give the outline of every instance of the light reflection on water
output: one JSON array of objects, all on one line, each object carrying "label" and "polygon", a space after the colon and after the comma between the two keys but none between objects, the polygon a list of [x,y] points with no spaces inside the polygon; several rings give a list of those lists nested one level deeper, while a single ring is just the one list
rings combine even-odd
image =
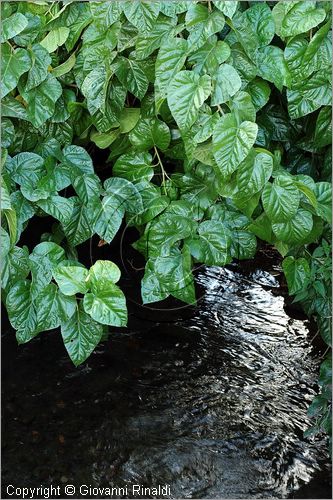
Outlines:
[{"label": "light reflection on water", "polygon": [[[302,434],[309,424],[306,412],[314,393],[318,362],[314,357],[304,322],[289,318],[283,310],[283,297],[273,295],[271,289],[280,286],[272,274],[258,270],[247,277],[229,269],[210,268],[201,270],[197,280],[205,292],[192,318],[178,323],[156,324],[147,330],[138,323],[136,330],[111,335],[111,340],[100,346],[87,365],[78,370],[71,368],[61,350],[57,367],[53,368],[46,356],[54,357],[49,338],[44,343],[42,360],[36,367],[36,379],[29,382],[20,402],[23,411],[30,412],[41,427],[46,424],[45,441],[39,451],[46,449],[44,474],[54,482],[65,475],[69,483],[122,486],[140,483],[146,486],[170,484],[172,498],[286,498],[301,485],[310,481],[327,460],[325,442],[305,440]],[[26,457],[22,447],[13,466],[14,471],[33,485],[42,479],[40,469],[33,474],[22,460]],[[52,433],[62,432],[69,444],[64,454],[50,442]],[[27,364],[36,355],[31,344],[23,349],[20,361]],[[53,406],[60,398],[69,411],[54,410]],[[22,427],[9,427],[9,432],[22,432]],[[25,380],[24,368],[16,376]],[[40,415],[42,406],[45,410],[45,419]],[[53,411],[54,423],[48,416]],[[44,382],[39,379],[43,372]]]}]

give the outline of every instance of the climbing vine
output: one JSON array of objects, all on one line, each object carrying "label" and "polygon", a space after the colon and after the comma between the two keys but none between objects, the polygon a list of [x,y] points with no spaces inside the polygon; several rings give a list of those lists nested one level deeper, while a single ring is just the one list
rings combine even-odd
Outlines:
[{"label": "climbing vine", "polygon": [[[134,246],[147,260],[140,293],[145,304],[173,297],[190,304],[196,301],[192,268],[195,263],[223,266],[235,259],[252,259],[261,240],[269,243],[280,252],[290,293],[316,319],[324,341],[331,346],[330,250],[331,220],[331,5],[329,1],[255,2],[221,1],[159,1],[49,2],[48,1],[2,2],[2,79],[1,84],[2,112],[2,296],[19,343],[25,343],[41,332],[60,327],[66,350],[76,366],[85,361],[102,338],[105,325],[126,326],[127,320],[126,298],[117,283],[121,272],[112,261],[98,261],[87,270],[78,260],[76,248],[97,234],[103,242],[110,243],[124,223],[137,229],[138,238]],[[323,390],[310,408],[317,417],[315,430],[329,429],[330,402],[327,389],[331,378],[329,357],[322,366],[320,382]],[[31,219],[47,215],[55,218],[53,228],[31,252],[19,242]],[[102,180],[88,152],[90,146],[109,152],[106,167],[108,178]]]}]

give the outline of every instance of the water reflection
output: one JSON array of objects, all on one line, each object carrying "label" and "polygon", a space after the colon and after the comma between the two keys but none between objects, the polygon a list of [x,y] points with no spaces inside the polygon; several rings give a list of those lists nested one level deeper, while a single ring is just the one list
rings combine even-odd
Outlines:
[{"label": "water reflection", "polygon": [[[79,484],[126,486],[139,483],[148,486],[171,484],[171,498],[286,498],[313,478],[327,462],[325,442],[305,440],[302,435],[308,424],[306,409],[313,396],[318,362],[313,356],[304,322],[288,318],[283,309],[283,298],[271,292],[280,285],[271,273],[257,270],[245,277],[237,270],[211,268],[200,270],[197,280],[205,292],[192,318],[178,323],[153,324],[148,330],[138,322],[137,329],[112,335],[111,340],[100,347],[85,367],[75,371],[69,364],[56,340],[49,335],[46,340],[23,348],[15,370],[7,365],[7,378],[6,413],[9,461],[5,475],[9,483],[14,473],[29,484],[38,485],[41,480]],[[30,455],[31,445],[41,455],[38,465]],[[31,430],[36,428],[42,438],[31,442]],[[27,380],[33,361],[36,370],[32,380]],[[22,446],[12,447],[15,436],[21,440]],[[24,422],[18,409],[28,415],[28,423]],[[59,446],[59,434],[64,436],[64,444]],[[54,367],[55,352],[60,362]],[[29,437],[21,437],[25,428]],[[15,423],[10,417],[19,414]]]}]

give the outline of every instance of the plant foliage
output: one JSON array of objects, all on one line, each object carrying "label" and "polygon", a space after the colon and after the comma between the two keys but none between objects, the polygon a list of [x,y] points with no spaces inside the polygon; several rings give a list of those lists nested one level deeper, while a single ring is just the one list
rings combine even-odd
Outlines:
[{"label": "plant foliage", "polygon": [[[330,152],[331,134],[331,2],[299,1],[288,2],[186,1],[109,1],[99,2],[2,2],[2,109],[2,275],[3,297],[19,342],[27,342],[40,332],[60,326],[66,349],[75,364],[83,363],[101,339],[104,325],[127,325],[126,299],[117,284],[121,272],[111,261],[97,262],[88,270],[77,261],[75,248],[95,235],[110,244],[124,221],[138,230],[138,240],[133,246],[147,258],[142,284],[142,302],[147,303],[162,300],[171,295],[187,303],[196,302],[192,270],[193,264],[224,265],[234,259],[253,258],[260,239],[274,245],[285,258],[283,264],[290,291],[318,321],[324,340],[330,345],[329,247],[331,216]],[[30,252],[19,244],[21,236],[32,218],[47,215],[55,218],[55,230]],[[87,151],[91,146],[108,151],[108,177],[103,183]],[[65,196],[69,186],[73,195]]]}]

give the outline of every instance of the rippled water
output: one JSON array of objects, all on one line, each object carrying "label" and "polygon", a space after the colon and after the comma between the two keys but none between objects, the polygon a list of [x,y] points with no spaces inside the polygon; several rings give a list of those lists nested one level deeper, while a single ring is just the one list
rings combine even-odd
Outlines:
[{"label": "rippled water", "polygon": [[[200,270],[197,279],[201,294],[199,304],[184,321],[172,322],[164,322],[151,324],[132,318],[133,328],[110,336],[83,368],[73,369],[65,354],[58,334],[51,332],[18,349],[12,339],[13,333],[6,334],[4,342],[10,354],[4,358],[4,455],[3,486],[11,482],[33,486],[50,483],[127,486],[139,483],[148,486],[170,484],[171,498],[285,498],[297,496],[297,490],[314,480],[328,467],[325,442],[305,440],[302,434],[309,424],[305,411],[314,394],[318,361],[313,354],[305,322],[289,318],[283,310],[283,297],[273,292],[279,285],[272,273],[256,270],[244,276],[237,267],[230,269],[211,268]],[[317,498],[325,496],[318,481]]]}]

